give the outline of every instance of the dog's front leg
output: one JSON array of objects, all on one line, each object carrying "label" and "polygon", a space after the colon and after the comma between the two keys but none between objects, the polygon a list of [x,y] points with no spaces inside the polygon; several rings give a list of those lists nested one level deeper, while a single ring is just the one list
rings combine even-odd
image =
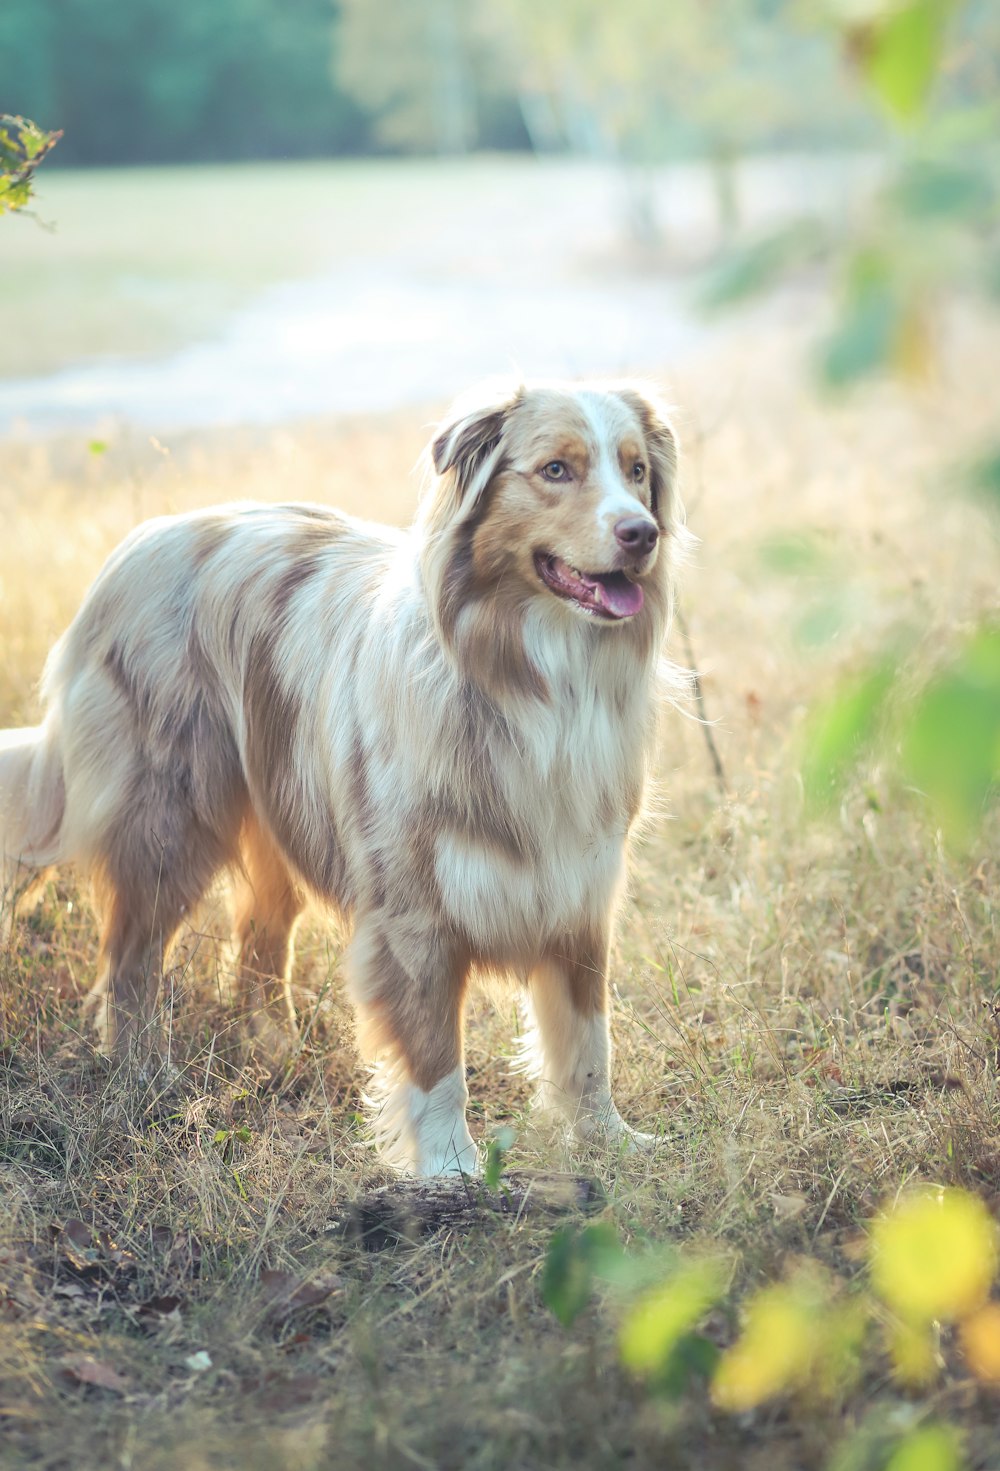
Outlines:
[{"label": "dog's front leg", "polygon": [[357,1010],[362,1050],[376,1065],[372,1102],[375,1108],[374,1129],[388,1161],[421,1176],[477,1171],[477,1149],[468,1130],[465,1113],[468,1095],[465,1079],[463,1045],[463,1007],[469,960],[450,939],[439,936],[424,916],[367,916],[360,919],[346,960],[351,994]]},{"label": "dog's front leg", "polygon": [[607,974],[608,950],[606,933],[574,935],[563,944],[553,947],[529,977],[529,998],[536,1031],[537,1057],[532,1061],[540,1076],[542,1103],[566,1116],[579,1140],[586,1140],[597,1134],[627,1140],[630,1147],[643,1147],[650,1139],[626,1126],[613,1102],[610,1084],[611,1052]]}]

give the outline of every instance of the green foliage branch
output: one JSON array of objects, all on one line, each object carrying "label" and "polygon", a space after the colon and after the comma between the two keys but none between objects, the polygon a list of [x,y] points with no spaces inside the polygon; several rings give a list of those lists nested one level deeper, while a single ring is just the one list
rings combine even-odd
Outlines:
[{"label": "green foliage branch", "polygon": [[20,116],[0,114],[0,214],[24,209],[31,202],[35,171],[48,156],[63,134],[59,131],[45,131],[33,122]]}]

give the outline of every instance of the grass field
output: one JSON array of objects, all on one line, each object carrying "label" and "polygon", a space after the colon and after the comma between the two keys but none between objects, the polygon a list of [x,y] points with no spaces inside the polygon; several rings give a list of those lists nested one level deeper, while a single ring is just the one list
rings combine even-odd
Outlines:
[{"label": "grass field", "polygon": [[[918,794],[900,794],[879,774],[850,792],[828,826],[803,822],[794,747],[809,702],[906,618],[934,630],[929,657],[997,600],[996,536],[955,493],[946,473],[991,426],[995,342],[980,325],[953,321],[935,383],[911,398],[881,387],[846,405],[819,404],[805,379],[798,331],[745,341],[676,378],[690,525],[702,541],[685,576],[682,601],[726,778],[720,793],[697,722],[671,710],[663,723],[659,818],[639,848],[614,955],[617,1100],[625,1117],[662,1140],[650,1158],[575,1155],[528,1112],[529,1085],[509,1072],[516,1009],[475,1002],[468,1039],[473,1132],[485,1139],[511,1126],[510,1170],[543,1180],[560,1169],[598,1178],[607,1196],[598,1213],[636,1253],[656,1242],[721,1253],[731,1285],[705,1330],[720,1345],[732,1341],[747,1293],[807,1257],[823,1263],[848,1295],[863,1278],[866,1223],[912,1179],[960,1184],[1000,1201],[1000,1120],[995,1012],[998,930],[995,828],[971,856],[949,855],[924,821]],[[90,1468],[449,1468],[687,1467],[710,1471],[822,1467],[858,1425],[940,1416],[961,1427],[969,1466],[999,1466],[997,1394],[976,1383],[947,1331],[939,1377],[920,1393],[896,1385],[877,1343],[866,1349],[860,1381],[829,1400],[784,1399],[738,1416],[715,1410],[697,1387],[673,1403],[653,1397],[619,1364],[615,1291],[605,1288],[567,1330],[545,1305],[540,1285],[557,1216],[476,1216],[407,1244],[368,1250],[329,1227],[340,1211],[385,1179],[359,1123],[364,1082],[337,976],[342,937],[317,917],[300,944],[296,994],[309,1036],[289,1080],[275,1092],[241,1072],[220,993],[226,972],[223,896],[186,935],[172,1003],[173,1053],[188,1068],[179,1091],[137,1099],[104,1075],[79,1027],[77,1001],[92,977],[95,934],[85,895],[63,875],[0,956],[4,1048],[0,1078],[0,1457],[5,1467]],[[96,456],[74,442],[7,448],[0,593],[2,724],[30,719],[41,661],[109,549],[140,517],[235,496],[326,498],[350,510],[405,522],[416,495],[411,473],[429,414],[152,444],[127,436]],[[788,538],[823,549],[821,558],[783,558]],[[876,1452],[859,1452],[851,1467],[881,1471]],[[301,1280],[320,1286],[287,1301]]]}]

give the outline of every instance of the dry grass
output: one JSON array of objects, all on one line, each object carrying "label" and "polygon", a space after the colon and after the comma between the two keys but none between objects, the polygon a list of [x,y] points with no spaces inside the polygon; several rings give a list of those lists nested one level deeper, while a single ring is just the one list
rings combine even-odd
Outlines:
[{"label": "dry grass", "polygon": [[[940,474],[990,425],[989,383],[997,344],[969,325],[954,324],[939,382],[915,400],[881,388],[847,407],[819,407],[803,383],[796,332],[770,330],[674,384],[689,445],[686,495],[701,544],[683,596],[730,791],[719,797],[698,725],[672,712],[664,725],[662,776],[667,811],[640,849],[615,956],[618,1100],[627,1118],[664,1136],[652,1159],[575,1158],[527,1116],[527,1086],[507,1074],[513,1011],[476,1005],[468,1045],[476,1133],[514,1124],[513,1167],[542,1172],[566,1166],[599,1174],[622,1239],[720,1246],[733,1266],[733,1300],[804,1252],[854,1280],[865,1219],[912,1176],[966,1184],[994,1200],[1000,1187],[997,1038],[986,1006],[997,984],[997,863],[987,849],[963,861],[947,855],[923,825],[919,807],[881,779],[851,795],[829,828],[802,825],[792,751],[806,702],[906,614],[932,625],[941,640],[996,600],[996,544]],[[366,1252],[327,1227],[336,1209],[382,1178],[358,1124],[363,1083],[336,978],[341,937],[316,923],[303,942],[297,983],[310,1038],[288,1087],[271,1094],[240,1073],[227,1033],[222,909],[208,911],[188,937],[172,1015],[175,1056],[191,1065],[180,1093],[133,1097],[100,1070],[78,1029],[76,999],[90,978],[94,940],[85,900],[65,877],[0,958],[4,1045],[0,1106],[0,1187],[6,1204],[0,1246],[0,1456],[5,1466],[191,1468],[684,1466],[709,1470],[825,1466],[832,1443],[872,1407],[903,1400],[878,1361],[846,1404],[768,1409],[738,1419],[711,1411],[699,1393],[664,1411],[618,1367],[610,1297],[563,1331],[540,1301],[539,1280],[553,1221],[488,1217],[408,1247]],[[326,498],[362,514],[407,519],[424,428],[413,417],[179,442],[167,453],[138,439],[95,458],[74,445],[9,451],[0,591],[4,645],[0,710],[10,723],[30,717],[40,661],[109,548],[141,515],[237,496]],[[965,1428],[971,1465],[996,1466],[996,1407],[951,1353],[934,1405]],[[828,574],[778,575],[758,547],[787,533],[815,534],[830,553]],[[263,1269],[283,1270],[333,1288],[323,1303],[290,1311],[269,1303]],[[805,645],[791,631],[804,610],[836,593],[845,625],[833,643]],[[735,1323],[720,1313],[709,1331],[727,1341]],[[93,1247],[72,1219],[109,1234]],[[177,1297],[172,1313],[141,1305]]]}]

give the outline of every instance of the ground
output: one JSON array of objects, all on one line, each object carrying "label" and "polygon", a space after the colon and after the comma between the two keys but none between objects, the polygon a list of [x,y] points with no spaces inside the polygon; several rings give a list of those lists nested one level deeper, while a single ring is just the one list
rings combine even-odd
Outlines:
[{"label": "ground", "polygon": [[[362,1127],[364,1081],[338,976],[342,934],[314,915],[300,943],[295,990],[307,1040],[289,1076],[274,1090],[242,1071],[227,1028],[224,894],[187,933],[172,993],[171,1046],[185,1073],[178,1089],[138,1094],[105,1075],[81,1029],[78,1004],[92,977],[96,937],[85,891],[64,874],[0,954],[3,1051],[0,1075],[0,1459],[10,1468],[431,1468],[696,1467],[700,1469],[825,1467],[834,1444],[872,1413],[933,1410],[962,1428],[970,1466],[998,1466],[996,1393],[976,1386],[946,1334],[944,1372],[931,1394],[904,1392],[874,1348],[859,1384],[833,1403],[779,1402],[737,1417],[714,1409],[697,1386],[675,1403],[652,1396],[619,1363],[619,1300],[609,1286],[565,1329],[542,1299],[543,1268],[558,1224],[604,1219],[634,1253],[659,1243],[722,1253],[732,1286],[705,1330],[719,1344],[732,1341],[747,1292],[806,1256],[822,1261],[848,1290],[863,1278],[866,1223],[913,1178],[962,1185],[1000,1201],[1000,1102],[997,1091],[997,833],[989,826],[972,854],[946,850],[914,794],[877,772],[854,784],[826,822],[806,821],[796,772],[807,707],[903,622],[932,632],[928,658],[997,600],[996,539],[987,522],[957,493],[951,470],[990,429],[995,336],[956,309],[944,325],[934,380],[913,391],[880,386],[842,404],[818,399],[808,373],[808,334],[794,303],[763,332],[735,326],[727,349],[695,358],[669,380],[685,450],[684,492],[697,545],[684,574],[670,656],[698,666],[725,781],[720,785],[691,705],[665,711],[653,816],[637,850],[614,953],[616,1097],[624,1117],[660,1138],[653,1155],[576,1154],[529,1112],[529,1084],[510,1069],[517,1019],[514,1003],[474,1002],[468,1048],[473,1131],[483,1140],[510,1126],[513,1182],[596,1179],[554,1206],[503,1212],[460,1208],[412,1242],[358,1237],[356,1204],[387,1180]],[[78,439],[8,445],[0,584],[2,724],[31,720],[42,659],[110,548],[141,517],[233,497],[317,498],[402,524],[416,501],[413,466],[438,403],[394,416],[192,436],[164,444],[123,432],[98,453]]]}]

